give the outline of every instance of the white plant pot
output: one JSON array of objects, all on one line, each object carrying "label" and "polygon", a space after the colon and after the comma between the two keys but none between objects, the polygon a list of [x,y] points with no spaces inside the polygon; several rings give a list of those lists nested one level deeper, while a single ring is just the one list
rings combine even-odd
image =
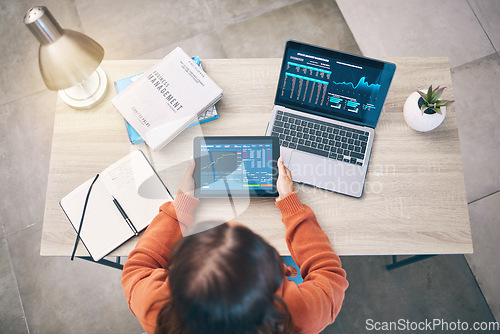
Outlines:
[{"label": "white plant pot", "polygon": [[418,105],[418,101],[421,96],[418,92],[413,92],[407,99],[404,105],[404,118],[407,124],[413,129],[417,131],[424,132],[432,130],[438,127],[443,121],[445,117],[446,113],[446,107],[441,107],[441,114],[437,113],[431,114],[422,113]]}]

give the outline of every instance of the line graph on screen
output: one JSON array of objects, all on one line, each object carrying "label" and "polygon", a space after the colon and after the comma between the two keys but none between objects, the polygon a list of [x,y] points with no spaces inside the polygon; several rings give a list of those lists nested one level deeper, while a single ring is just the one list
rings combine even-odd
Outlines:
[{"label": "line graph on screen", "polygon": [[332,81],[332,83],[338,86],[346,86],[354,90],[369,91],[373,94],[373,93],[377,93],[380,87],[380,84],[370,84],[366,81],[366,77],[362,76],[359,80],[355,86],[353,82],[345,82],[347,81],[338,82]]}]

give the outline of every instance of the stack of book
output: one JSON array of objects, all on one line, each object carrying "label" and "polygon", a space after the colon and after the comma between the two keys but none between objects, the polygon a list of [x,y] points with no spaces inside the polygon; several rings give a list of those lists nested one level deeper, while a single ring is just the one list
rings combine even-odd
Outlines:
[{"label": "stack of book", "polygon": [[199,123],[200,118],[206,121],[218,117],[214,105],[222,96],[222,90],[203,70],[199,64],[199,59],[191,59],[182,49],[178,47],[145,73],[121,80],[114,83],[119,94],[111,100],[113,104],[126,120],[130,140],[134,143],[143,140],[154,150],[159,150],[190,125]]}]

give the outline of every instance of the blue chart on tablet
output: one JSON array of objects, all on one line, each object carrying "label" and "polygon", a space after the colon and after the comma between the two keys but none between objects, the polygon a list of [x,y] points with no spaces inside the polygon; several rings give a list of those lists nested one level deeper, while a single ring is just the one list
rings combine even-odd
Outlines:
[{"label": "blue chart on tablet", "polygon": [[273,185],[272,144],[223,144],[211,143],[209,144],[203,143],[200,148],[200,185],[202,190],[225,190],[230,189],[234,190],[257,189],[272,189]]}]

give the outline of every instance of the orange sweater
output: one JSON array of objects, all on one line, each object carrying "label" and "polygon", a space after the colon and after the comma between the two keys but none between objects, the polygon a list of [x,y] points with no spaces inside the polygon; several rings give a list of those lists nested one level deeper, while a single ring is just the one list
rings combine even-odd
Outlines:
[{"label": "orange sweater", "polygon": [[[301,271],[304,282],[298,285],[284,278],[283,283],[277,292],[282,298],[288,307],[295,325],[302,329],[304,333],[317,333],[333,322],[340,310],[348,284],[345,272],[341,267],[340,259],[334,252],[327,237],[320,227],[312,210],[307,206],[302,204],[298,198],[297,194],[294,192],[276,203],[282,214],[282,220],[286,228],[286,241],[291,254]],[[153,303],[169,296],[168,277],[168,266],[171,246],[182,236],[178,221],[188,225],[193,221],[193,214],[199,200],[179,192],[173,202],[167,202],[160,207],[160,212],[146,230],[124,265],[122,280],[125,296],[131,310],[148,333],[154,333],[157,315],[163,303]]]}]

